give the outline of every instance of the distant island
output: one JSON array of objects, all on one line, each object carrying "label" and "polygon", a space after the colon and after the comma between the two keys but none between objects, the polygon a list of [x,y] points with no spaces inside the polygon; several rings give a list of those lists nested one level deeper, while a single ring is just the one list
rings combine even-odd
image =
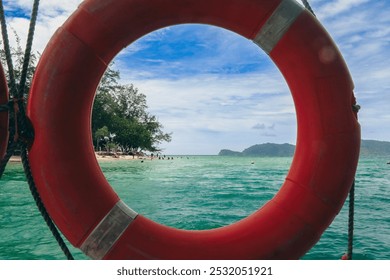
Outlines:
[{"label": "distant island", "polygon": [[[285,143],[285,144],[266,143],[264,144],[257,144],[250,147],[246,149],[241,152],[224,149],[221,150],[218,155],[221,156],[247,156],[270,157],[293,157],[295,149],[295,145]],[[361,147],[360,156],[390,156],[390,142],[385,141],[369,140],[362,140]]]}]

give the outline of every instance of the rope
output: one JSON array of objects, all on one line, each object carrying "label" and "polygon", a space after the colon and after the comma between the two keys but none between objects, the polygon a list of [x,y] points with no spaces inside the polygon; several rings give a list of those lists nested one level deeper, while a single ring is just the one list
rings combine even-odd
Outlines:
[{"label": "rope", "polygon": [[30,60],[33,41],[38,13],[39,4],[39,0],[35,0],[33,6],[32,12],[29,29],[26,47],[25,52],[23,65],[22,70],[22,72],[19,85],[18,98],[23,98],[27,76],[28,68]]},{"label": "rope", "polygon": [[308,1],[306,0],[302,0],[303,5],[304,3],[305,8],[309,10],[314,16],[316,16]]},{"label": "rope", "polygon": [[[348,227],[348,240],[347,253],[341,258],[343,259],[352,260],[353,254],[353,246],[354,224],[354,212],[355,190],[355,181],[354,181],[351,187],[349,194],[349,206]],[[306,0],[302,0],[302,2],[307,10],[308,10],[315,16],[316,16],[308,1]],[[360,109],[360,105],[353,105],[353,111],[357,113]]]},{"label": "rope", "polygon": [[28,183],[30,190],[38,208],[42,215],[45,221],[61,249],[64,253],[68,260],[72,260],[74,259],[72,255],[53,222],[48,213],[36,188],[34,180],[31,172],[28,158],[27,149],[22,149],[22,154],[21,154],[23,166],[25,170]]},{"label": "rope", "polygon": [[[2,0],[0,0],[0,21],[2,32],[3,41],[5,54],[7,63],[9,76],[10,92],[10,99],[18,94],[17,92],[13,65],[11,51],[10,47],[6,21],[5,16],[4,8]],[[14,153],[15,150],[19,144],[12,141],[9,141],[7,149],[6,154],[0,163],[0,179],[1,179],[9,160]],[[13,139],[15,134],[15,128],[11,126],[9,130],[10,132],[9,139]],[[12,110],[13,106],[8,106],[9,110]],[[9,104],[12,102],[10,100]]]},{"label": "rope", "polygon": [[[15,125],[12,133],[14,140],[8,147],[6,156],[2,161],[0,167],[0,179],[4,171],[6,163],[7,164],[15,149],[19,145],[21,148],[21,155],[23,166],[31,193],[38,208],[42,216],[67,259],[70,260],[74,259],[55,225],[54,224],[43,203],[36,187],[32,174],[29,162],[27,147],[29,140],[33,139],[33,134],[26,116],[23,98],[27,77],[28,68],[30,61],[32,45],[33,41],[39,6],[39,0],[34,0],[30,23],[26,48],[24,58],[22,72],[18,90],[16,93],[16,85],[10,49],[4,10],[2,0],[0,0],[0,18],[8,68],[9,68],[11,88],[10,90],[14,100]],[[23,136],[23,139],[18,138],[19,134]]]},{"label": "rope", "polygon": [[9,110],[9,104],[8,103],[6,104],[0,104],[0,112],[10,111]]},{"label": "rope", "polygon": [[15,149],[18,147],[18,143],[13,141],[11,141],[8,143],[8,147],[6,153],[1,161],[0,166],[0,181],[4,173],[5,169],[7,165],[7,164],[14,153]]},{"label": "rope", "polygon": [[[32,44],[34,35],[39,4],[39,0],[34,0],[34,3],[31,18],[21,77],[18,90],[17,92],[11,52],[9,44],[9,40],[3,5],[3,1],[0,0],[0,21],[2,30],[2,34],[7,63],[9,71],[10,85],[10,96],[16,98],[14,101],[15,124],[15,128],[10,130],[11,139],[20,133],[26,137],[25,140],[33,138],[26,116],[23,100],[28,68],[30,60]],[[6,155],[0,165],[0,180],[4,172],[6,166],[16,147],[19,145],[21,146],[21,156],[23,165],[30,190],[38,208],[41,214],[61,249],[69,261],[74,259],[55,225],[47,212],[38,192],[32,174],[28,158],[27,145],[27,141],[20,141],[17,139],[9,143]],[[349,210],[348,233],[348,246],[347,259],[351,260],[353,253],[354,208],[354,197],[355,181],[351,188],[349,196]],[[314,12],[307,0],[302,0],[305,7],[315,16]],[[5,111],[10,109],[10,105],[0,105],[0,111]]]},{"label": "rope", "polygon": [[16,96],[17,94],[16,84],[15,80],[16,81],[14,73],[14,69],[12,59],[11,51],[9,43],[9,39],[8,35],[7,26],[5,18],[5,14],[2,0],[0,0],[0,20],[2,31],[2,36],[4,45],[4,49],[6,57],[6,61],[8,66],[9,72],[10,92],[11,97]]},{"label": "rope", "polygon": [[350,190],[349,197],[349,209],[348,228],[348,243],[347,258],[348,260],[352,260],[353,254],[353,245],[354,225],[354,210],[355,190],[355,183],[354,181]]},{"label": "rope", "polygon": [[[8,144],[6,152],[3,159],[1,159],[0,166],[0,181],[4,173],[6,167],[10,159],[14,153],[18,145],[18,143],[14,141],[9,141]],[[10,139],[14,138],[15,134],[15,132],[13,128],[11,128],[10,131]]]}]

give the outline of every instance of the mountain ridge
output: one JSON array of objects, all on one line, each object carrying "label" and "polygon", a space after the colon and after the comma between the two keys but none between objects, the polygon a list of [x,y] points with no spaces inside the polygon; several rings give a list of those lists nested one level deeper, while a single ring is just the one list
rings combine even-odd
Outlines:
[{"label": "mountain ridge", "polygon": [[[290,157],[294,155],[295,145],[290,144],[286,143],[282,144],[270,143],[259,144],[253,145],[243,150],[242,152],[234,151],[227,149],[223,149],[217,154],[220,156],[248,156],[271,157]],[[390,142],[386,141],[372,140],[362,140],[361,143],[360,156],[390,156]]]}]

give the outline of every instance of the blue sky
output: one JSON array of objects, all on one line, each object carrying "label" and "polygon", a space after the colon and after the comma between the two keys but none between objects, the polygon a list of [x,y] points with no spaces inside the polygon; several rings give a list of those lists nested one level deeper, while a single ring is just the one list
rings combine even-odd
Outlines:
[{"label": "blue sky", "polygon": [[[166,132],[173,132],[173,142],[161,146],[166,154],[216,154],[223,148],[240,151],[254,144],[269,142],[296,144],[296,120],[293,102],[287,86],[279,71],[261,49],[246,39],[223,29],[206,25],[178,25],[159,30],[145,36],[122,51],[115,60],[115,68],[121,71],[122,83],[132,83],[142,92],[146,94],[150,112],[155,115],[164,126]],[[311,0],[310,3],[318,18],[332,36],[344,56],[355,83],[355,94],[362,109],[359,114],[359,121],[362,127],[362,139],[390,140],[390,0]],[[34,50],[41,52],[54,32],[78,6],[81,0],[41,0],[40,11],[34,44]],[[4,2],[7,13],[7,21],[23,40],[27,34],[29,17],[33,0],[13,0]]]}]

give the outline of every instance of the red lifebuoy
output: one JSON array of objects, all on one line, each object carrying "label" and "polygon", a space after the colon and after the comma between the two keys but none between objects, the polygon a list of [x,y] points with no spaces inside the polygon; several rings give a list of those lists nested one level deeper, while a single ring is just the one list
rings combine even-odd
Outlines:
[{"label": "red lifebuoy", "polygon": [[[6,152],[8,142],[9,134],[8,125],[9,127],[9,114],[8,110],[4,110],[6,109],[0,111],[0,161],[2,160]],[[4,109],[8,104],[8,88],[7,83],[2,65],[0,63],[0,105],[4,105]]]},{"label": "red lifebuoy", "polygon": [[[314,17],[293,0],[185,0],[86,0],[56,33],[48,45],[38,65],[30,94],[28,113],[35,130],[35,139],[29,152],[32,171],[40,194],[53,220],[71,243],[92,258],[104,259],[298,259],[314,245],[342,207],[353,181],[358,161],[360,142],[360,128],[352,108],[354,104],[353,83],[342,57],[329,35]],[[203,23],[225,28],[252,40],[267,52],[285,77],[292,93],[297,113],[298,131],[296,152],[285,182],[275,197],[253,214],[238,222],[222,228],[200,231],[180,230],[158,224],[135,212],[123,203],[104,178],[94,154],[90,129],[91,109],[96,88],[108,64],[119,51],[145,34],[164,27],[184,23]]]}]

